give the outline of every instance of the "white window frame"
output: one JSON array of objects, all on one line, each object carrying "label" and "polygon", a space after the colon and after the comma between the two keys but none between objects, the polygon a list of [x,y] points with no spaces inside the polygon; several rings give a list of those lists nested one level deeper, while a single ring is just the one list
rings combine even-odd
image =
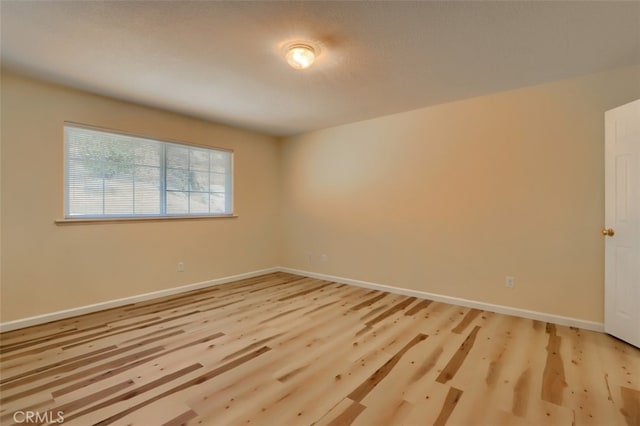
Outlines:
[{"label": "white window frame", "polygon": [[[75,221],[82,221],[86,220],[93,221],[162,219],[188,218],[197,219],[197,218],[236,217],[234,213],[234,151],[230,149],[190,143],[162,138],[153,137],[127,132],[72,122],[65,121],[63,128],[64,152],[64,220],[56,222]],[[70,214],[69,195],[69,176],[68,153],[66,131],[69,128],[83,129],[131,138],[137,138],[162,144],[160,164],[160,187],[158,188],[160,200],[160,214]],[[224,174],[229,177],[225,181],[225,213],[167,213],[167,192],[173,191],[167,189],[167,167],[166,151],[169,146],[176,146],[218,152],[230,153],[229,164],[229,170]],[[181,192],[199,192],[187,190]]]}]

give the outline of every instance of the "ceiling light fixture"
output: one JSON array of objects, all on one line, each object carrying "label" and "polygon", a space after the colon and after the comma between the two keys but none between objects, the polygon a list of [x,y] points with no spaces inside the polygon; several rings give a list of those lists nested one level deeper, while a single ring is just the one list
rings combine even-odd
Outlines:
[{"label": "ceiling light fixture", "polygon": [[295,69],[300,70],[309,68],[315,60],[317,51],[312,46],[306,43],[294,43],[287,47],[285,55],[287,61],[290,66]]}]

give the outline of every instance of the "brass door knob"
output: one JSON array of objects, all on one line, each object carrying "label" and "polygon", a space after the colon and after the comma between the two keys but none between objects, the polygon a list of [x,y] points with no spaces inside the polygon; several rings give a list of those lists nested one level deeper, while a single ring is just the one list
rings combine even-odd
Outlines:
[{"label": "brass door knob", "polygon": [[611,228],[606,228],[608,229],[604,229],[600,232],[602,232],[602,235],[611,237],[615,235],[615,231]]}]

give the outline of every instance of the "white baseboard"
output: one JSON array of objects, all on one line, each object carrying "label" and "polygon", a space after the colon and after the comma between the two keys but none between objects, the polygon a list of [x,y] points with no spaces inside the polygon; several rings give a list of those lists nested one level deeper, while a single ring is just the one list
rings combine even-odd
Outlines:
[{"label": "white baseboard", "polygon": [[284,267],[274,267],[245,273],[143,294],[46,314],[0,323],[0,332],[5,332],[103,310],[200,289],[275,272],[286,272],[298,275],[383,291],[391,293],[431,300],[456,305],[547,322],[565,326],[575,327],[593,331],[604,332],[604,325],[601,323],[528,310],[476,301],[380,284]]},{"label": "white baseboard", "polygon": [[94,304],[45,314],[11,321],[0,324],[0,332],[5,332],[72,317],[86,314],[148,300],[177,294],[200,289],[249,278],[280,271],[279,267],[269,268],[220,278],[172,288],[157,291],[123,298]]},{"label": "white baseboard", "polygon": [[479,309],[487,311],[530,319],[553,323],[559,325],[573,327],[600,332],[604,332],[604,324],[602,323],[573,318],[506,306],[487,303],[454,297],[385,285],[352,279],[284,267],[280,267],[280,271],[309,277],[372,289],[379,290],[391,293],[431,300],[461,306]]}]

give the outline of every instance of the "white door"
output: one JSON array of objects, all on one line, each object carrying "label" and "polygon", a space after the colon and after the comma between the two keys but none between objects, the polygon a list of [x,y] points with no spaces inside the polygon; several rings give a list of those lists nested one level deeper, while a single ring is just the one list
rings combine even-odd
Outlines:
[{"label": "white door", "polygon": [[640,99],[630,103],[605,112],[605,228],[603,232],[605,240],[605,331],[640,348]]}]

